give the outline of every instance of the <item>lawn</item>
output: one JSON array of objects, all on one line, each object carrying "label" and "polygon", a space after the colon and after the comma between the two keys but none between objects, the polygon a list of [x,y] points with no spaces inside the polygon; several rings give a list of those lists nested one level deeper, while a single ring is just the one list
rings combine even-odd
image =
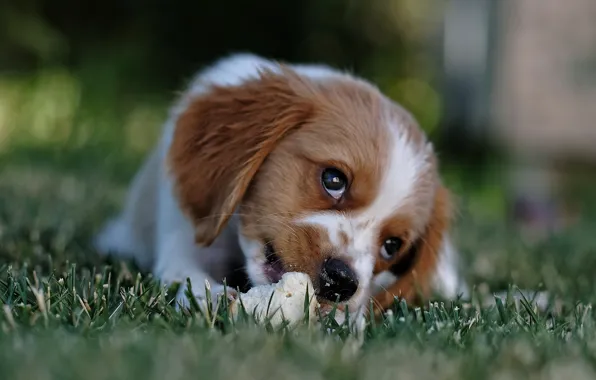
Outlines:
[{"label": "lawn", "polygon": [[[89,245],[90,237],[121,204],[128,180],[157,133],[165,102],[154,108],[146,98],[133,115],[114,109],[115,117],[106,111],[47,113],[40,120],[34,118],[36,105],[20,102],[20,108],[5,107],[0,119],[12,110],[17,133],[0,147],[0,366],[0,379],[140,379],[223,378],[246,379],[278,378],[289,379],[409,379],[552,378],[587,379],[596,377],[596,320],[591,305],[595,298],[596,283],[592,268],[596,268],[595,211],[577,195],[584,215],[559,235],[535,242],[528,241],[505,222],[503,194],[500,184],[500,165],[494,165],[466,176],[461,164],[444,165],[445,180],[459,195],[460,211],[455,228],[456,240],[461,248],[468,280],[476,286],[472,303],[438,302],[413,310],[397,302],[392,315],[382,322],[368,326],[361,346],[347,326],[333,326],[330,320],[318,328],[276,331],[244,320],[234,324],[195,312],[177,313],[171,305],[175,289],[160,289],[149,275],[139,274],[131,263],[102,260]],[[517,304],[504,300],[488,305],[479,305],[494,289],[515,291],[516,286],[548,290],[560,297],[557,307],[545,312],[534,309],[531,300]],[[118,138],[106,138],[101,127],[117,123],[123,128]],[[94,129],[69,130],[60,135],[67,120],[73,125],[94,125]]]}]

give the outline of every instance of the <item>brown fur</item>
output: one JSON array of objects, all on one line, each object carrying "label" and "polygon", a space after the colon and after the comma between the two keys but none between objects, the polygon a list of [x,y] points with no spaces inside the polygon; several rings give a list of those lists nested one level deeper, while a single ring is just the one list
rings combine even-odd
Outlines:
[{"label": "brown fur", "polygon": [[[264,73],[259,78],[234,87],[214,87],[204,95],[194,97],[177,122],[168,160],[181,206],[195,224],[197,244],[210,245],[226,224],[230,216],[238,210],[243,226],[242,232],[247,238],[272,243],[286,270],[305,272],[315,279],[325,258],[339,254],[319,227],[293,225],[290,221],[314,211],[327,210],[349,213],[370,205],[377,194],[388,148],[388,132],[381,121],[390,113],[399,118],[414,141],[423,142],[423,136],[410,115],[384,98],[376,89],[362,82],[347,80],[329,80],[316,82],[299,76],[285,67],[282,74]],[[394,294],[414,298],[414,279],[421,283],[424,290],[436,263],[436,253],[442,232],[446,226],[445,193],[441,190],[436,197],[433,217],[419,246],[419,258],[412,272],[398,281],[387,294],[377,295],[377,303],[386,306]],[[345,197],[339,202],[328,195],[320,186],[321,171],[328,166],[337,167],[347,175],[350,185]],[[383,228],[379,243],[379,250],[385,236],[403,236],[407,241],[409,221],[397,216]],[[381,271],[399,259],[401,254],[392,261],[378,262],[374,270]],[[347,245],[352,238],[345,233],[340,239]]]},{"label": "brown fur", "polygon": [[269,153],[273,150],[280,139],[310,118],[314,111],[312,103],[297,94],[300,90],[307,91],[305,83],[297,76],[288,71],[285,75],[263,74],[261,79],[248,82],[239,87],[215,87],[206,95],[195,97],[178,120],[170,150],[170,167],[176,183],[179,201],[195,223],[197,243],[208,245],[214,240],[237,207],[253,177]]},{"label": "brown fur", "polygon": [[[349,87],[338,81],[330,81],[324,84],[318,84],[310,99],[315,110],[311,119],[303,124],[299,130],[285,138],[262,165],[246,195],[240,210],[244,235],[252,239],[264,241],[273,240],[275,249],[287,270],[296,270],[309,274],[315,282],[321,265],[326,258],[339,254],[328,240],[326,231],[314,226],[298,226],[291,224],[295,218],[321,210],[335,210],[348,213],[369,205],[374,199],[378,190],[384,162],[380,158],[387,149],[385,133],[380,122],[380,102],[382,98],[371,88],[356,83]],[[321,171],[328,166],[336,167],[346,173],[350,185],[344,199],[339,202],[326,194],[320,183]],[[340,238],[347,245],[351,238],[345,234]]]}]

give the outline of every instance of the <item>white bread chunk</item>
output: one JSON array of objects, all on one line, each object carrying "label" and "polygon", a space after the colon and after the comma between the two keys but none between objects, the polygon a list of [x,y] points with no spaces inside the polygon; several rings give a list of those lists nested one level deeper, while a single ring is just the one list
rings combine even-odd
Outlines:
[{"label": "white bread chunk", "polygon": [[280,327],[285,320],[289,327],[293,327],[305,320],[306,315],[305,306],[305,300],[308,292],[309,302],[307,310],[308,310],[309,324],[317,320],[316,309],[318,305],[316,300],[314,288],[309,276],[303,273],[295,272],[290,272],[284,274],[279,282],[275,284],[264,285],[251,288],[247,293],[239,293],[238,298],[230,304],[230,311],[233,317],[237,318],[241,310],[240,299],[248,316],[253,315],[258,322],[262,323],[268,320],[273,327]]}]

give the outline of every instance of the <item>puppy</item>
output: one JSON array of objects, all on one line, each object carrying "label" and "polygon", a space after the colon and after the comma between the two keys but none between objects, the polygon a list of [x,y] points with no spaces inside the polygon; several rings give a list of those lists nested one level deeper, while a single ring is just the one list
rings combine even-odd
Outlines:
[{"label": "puppy", "polygon": [[[392,305],[395,295],[412,302],[436,292],[450,299],[468,291],[458,276],[457,256],[449,236],[450,207],[449,193],[440,180],[435,152],[412,116],[367,81],[323,65],[282,64],[249,54],[239,54],[226,57],[198,74],[172,108],[159,143],[133,181],[122,214],[108,223],[95,242],[99,251],[134,259],[142,269],[151,271],[166,284],[191,280],[195,297],[204,299],[206,279],[215,293],[223,293],[223,280],[235,264],[243,265],[252,286],[276,282],[287,270],[309,274],[324,312],[337,302],[341,310],[359,311],[368,307],[371,297],[380,310]],[[177,296],[178,303],[187,304],[184,285]]]}]

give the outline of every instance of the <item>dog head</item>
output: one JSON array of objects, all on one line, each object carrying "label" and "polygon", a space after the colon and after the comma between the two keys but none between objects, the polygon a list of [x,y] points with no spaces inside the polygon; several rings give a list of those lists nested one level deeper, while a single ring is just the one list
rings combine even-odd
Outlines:
[{"label": "dog head", "polygon": [[[234,213],[239,216],[239,242],[247,260],[247,271],[253,285],[276,282],[285,271],[306,272],[312,279],[320,301],[325,306],[339,301],[340,308],[356,309],[368,302],[374,275],[389,269],[414,249],[428,255],[436,254],[447,218],[447,194],[440,183],[434,149],[409,113],[387,98],[368,82],[346,75],[312,78],[282,64],[277,71],[264,70],[256,77],[232,86],[212,86],[189,100],[177,121],[169,154],[169,163],[180,204],[195,225],[197,244],[211,245]],[[427,260],[427,266],[435,265],[435,260]]]}]

